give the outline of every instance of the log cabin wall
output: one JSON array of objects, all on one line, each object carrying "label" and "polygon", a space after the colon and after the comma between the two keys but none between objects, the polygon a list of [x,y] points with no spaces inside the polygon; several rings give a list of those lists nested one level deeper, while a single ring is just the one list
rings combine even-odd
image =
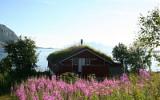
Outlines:
[{"label": "log cabin wall", "polygon": [[102,59],[91,53],[87,51],[85,51],[77,55],[70,58],[71,59],[64,60],[62,63],[62,67],[60,68],[62,68],[60,72],[62,73],[63,72],[77,72],[78,66],[78,61],[77,63],[73,63],[73,60],[76,59],[77,59],[77,62],[79,58],[83,58],[88,59],[90,60],[88,65],[83,66],[82,69],[82,74],[86,75],[89,74],[95,74],[97,76],[108,76],[109,72],[108,71],[109,64],[108,63],[104,63],[106,62]]}]

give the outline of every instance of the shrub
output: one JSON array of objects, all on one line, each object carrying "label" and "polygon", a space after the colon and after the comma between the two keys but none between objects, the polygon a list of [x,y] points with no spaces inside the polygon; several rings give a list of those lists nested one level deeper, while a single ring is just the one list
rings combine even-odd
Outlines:
[{"label": "shrub", "polygon": [[60,74],[60,79],[61,79],[66,82],[69,83],[73,83],[78,79],[78,75],[74,73],[67,72],[65,73],[61,75]]}]

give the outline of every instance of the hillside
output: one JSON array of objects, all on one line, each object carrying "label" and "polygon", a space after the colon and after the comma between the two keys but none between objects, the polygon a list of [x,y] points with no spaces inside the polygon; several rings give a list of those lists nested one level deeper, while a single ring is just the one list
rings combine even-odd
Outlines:
[{"label": "hillside", "polygon": [[17,35],[10,29],[6,26],[2,24],[0,24],[0,48],[4,46],[8,41],[14,41],[18,39]]}]

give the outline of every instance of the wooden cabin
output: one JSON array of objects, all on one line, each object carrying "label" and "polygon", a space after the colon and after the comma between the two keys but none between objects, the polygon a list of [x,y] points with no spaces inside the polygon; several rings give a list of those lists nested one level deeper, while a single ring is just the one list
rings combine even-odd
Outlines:
[{"label": "wooden cabin", "polygon": [[54,52],[49,55],[47,59],[48,61],[48,66],[51,72],[57,75],[67,72],[73,72],[81,75],[85,75],[94,74],[98,77],[103,77],[117,75],[121,74],[123,72],[122,70],[123,68],[121,64],[117,63],[114,62],[110,57],[105,54],[98,51],[88,46],[84,46],[83,45],[79,46],[74,46],[58,51]]}]

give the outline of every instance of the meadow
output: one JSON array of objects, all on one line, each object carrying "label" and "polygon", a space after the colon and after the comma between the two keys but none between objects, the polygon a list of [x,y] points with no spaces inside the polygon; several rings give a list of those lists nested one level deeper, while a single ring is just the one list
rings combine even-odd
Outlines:
[{"label": "meadow", "polygon": [[82,79],[77,77],[72,79],[69,81],[63,78],[57,79],[54,75],[50,78],[45,76],[37,78],[36,77],[30,78],[24,82],[20,84],[13,87],[12,86],[12,91],[11,95],[18,99],[19,100],[160,100],[160,74],[158,73],[151,73],[141,68],[137,74],[124,74],[118,78],[118,77],[114,78],[106,79],[102,81],[97,81],[93,78],[89,78],[91,79],[89,80]]}]

